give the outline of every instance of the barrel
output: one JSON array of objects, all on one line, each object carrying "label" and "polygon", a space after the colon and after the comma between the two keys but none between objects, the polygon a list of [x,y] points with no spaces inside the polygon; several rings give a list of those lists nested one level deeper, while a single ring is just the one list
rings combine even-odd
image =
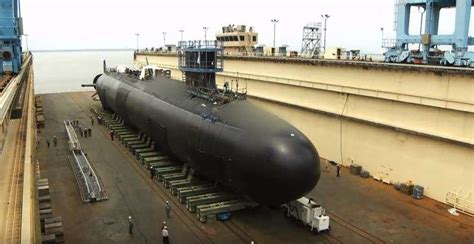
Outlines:
[{"label": "barrel", "polygon": [[413,188],[413,190],[412,197],[416,199],[421,199],[423,198],[424,188],[424,187],[419,185],[415,185]]}]

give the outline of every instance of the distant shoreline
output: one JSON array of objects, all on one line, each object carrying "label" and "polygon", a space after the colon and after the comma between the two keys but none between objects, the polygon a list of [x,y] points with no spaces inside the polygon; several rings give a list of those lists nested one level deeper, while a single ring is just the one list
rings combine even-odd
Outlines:
[{"label": "distant shoreline", "polygon": [[58,49],[56,50],[29,50],[32,52],[86,52],[103,51],[134,51],[134,49]]}]

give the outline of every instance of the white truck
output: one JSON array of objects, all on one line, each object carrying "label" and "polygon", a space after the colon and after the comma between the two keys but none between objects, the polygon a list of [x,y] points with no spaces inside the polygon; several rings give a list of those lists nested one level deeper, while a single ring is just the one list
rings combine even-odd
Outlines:
[{"label": "white truck", "polygon": [[316,203],[310,198],[303,197],[288,203],[282,205],[283,209],[285,213],[288,217],[292,217],[302,222],[304,225],[309,226],[311,231],[315,233],[319,233],[324,231],[329,232],[330,230],[330,217],[325,214],[325,209],[320,205]]}]

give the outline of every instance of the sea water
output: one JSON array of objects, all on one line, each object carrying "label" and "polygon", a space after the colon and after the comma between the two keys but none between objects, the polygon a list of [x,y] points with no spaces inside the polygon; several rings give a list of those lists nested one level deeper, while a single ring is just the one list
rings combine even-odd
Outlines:
[{"label": "sea water", "polygon": [[82,50],[80,51],[32,51],[33,55],[34,70],[35,90],[36,94],[54,93],[80,91],[93,91],[93,88],[82,88],[80,84],[91,84],[95,76],[102,73],[103,69],[103,62],[105,59],[108,67],[114,67],[120,64],[133,65],[133,50]]}]

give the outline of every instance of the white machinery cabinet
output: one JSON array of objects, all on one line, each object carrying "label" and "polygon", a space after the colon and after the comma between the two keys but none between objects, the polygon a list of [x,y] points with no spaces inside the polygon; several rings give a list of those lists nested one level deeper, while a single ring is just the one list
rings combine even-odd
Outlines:
[{"label": "white machinery cabinet", "polygon": [[310,198],[303,197],[283,205],[283,209],[288,217],[292,217],[300,221],[305,225],[310,227],[311,231],[318,233],[324,231],[330,231],[330,217],[325,214],[325,209],[320,205],[316,203]]}]

